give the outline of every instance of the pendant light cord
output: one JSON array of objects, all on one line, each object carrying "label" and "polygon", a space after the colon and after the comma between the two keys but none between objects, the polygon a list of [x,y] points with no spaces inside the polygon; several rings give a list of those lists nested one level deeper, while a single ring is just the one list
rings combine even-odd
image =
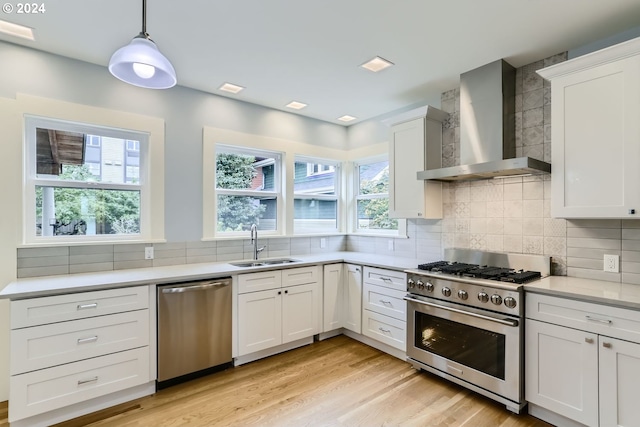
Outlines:
[{"label": "pendant light cord", "polygon": [[142,33],[146,36],[144,37],[148,38],[148,35],[146,29],[146,0],[142,0]]}]

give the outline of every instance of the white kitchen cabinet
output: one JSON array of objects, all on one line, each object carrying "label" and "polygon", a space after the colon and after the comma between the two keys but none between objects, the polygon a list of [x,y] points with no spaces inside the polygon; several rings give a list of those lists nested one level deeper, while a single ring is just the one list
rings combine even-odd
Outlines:
[{"label": "white kitchen cabinet", "polygon": [[155,389],[155,347],[151,350],[155,333],[155,312],[149,301],[154,301],[155,287],[139,286],[68,294],[11,301],[11,343],[9,419],[12,425],[45,426],[153,393]]},{"label": "white kitchen cabinet", "polygon": [[389,217],[394,218],[442,218],[442,184],[438,182],[425,180],[418,180],[416,174],[422,170],[440,168],[442,155],[442,122],[448,117],[447,113],[432,107],[428,106],[405,113],[400,116],[390,119],[384,122],[391,125],[389,145]]},{"label": "white kitchen cabinet", "polygon": [[637,404],[637,385],[640,381],[640,312],[632,310],[537,294],[527,294],[525,352],[525,394],[530,406],[529,412],[533,415],[555,424],[598,426],[640,426],[640,408]]},{"label": "white kitchen cabinet", "polygon": [[[312,336],[320,332],[322,313],[322,302],[319,266],[313,266],[244,274],[238,276],[239,289],[238,302],[238,355],[243,356],[273,348],[277,346]],[[265,290],[255,290],[269,288]]]},{"label": "white kitchen cabinet", "polygon": [[638,38],[537,71],[540,75],[551,82],[552,145],[551,206],[551,216],[566,218],[631,218],[640,217],[640,96],[640,38]]},{"label": "white kitchen cabinet", "polygon": [[597,335],[574,329],[528,319],[526,319],[526,400],[553,412],[589,426],[598,425],[598,364]]},{"label": "white kitchen cabinet", "polygon": [[338,329],[343,327],[357,333],[361,333],[361,316],[362,286],[362,268],[357,265],[339,263],[324,265],[323,314],[323,332],[327,332]]},{"label": "white kitchen cabinet", "polygon": [[402,351],[406,351],[406,301],[402,298],[406,293],[406,273],[391,270],[369,267],[364,267],[364,291],[362,295],[363,304],[362,317],[362,334]]}]

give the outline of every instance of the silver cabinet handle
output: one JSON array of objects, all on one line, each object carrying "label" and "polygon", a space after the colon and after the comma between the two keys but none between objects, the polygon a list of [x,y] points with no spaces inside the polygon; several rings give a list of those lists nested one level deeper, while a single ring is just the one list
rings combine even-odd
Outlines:
[{"label": "silver cabinet handle", "polygon": [[391,301],[379,299],[381,300],[378,301],[384,305],[391,305]]},{"label": "silver cabinet handle", "polygon": [[390,333],[391,331],[392,330],[382,328],[382,327],[377,328],[382,332],[385,333]]},{"label": "silver cabinet handle", "polygon": [[587,315],[585,316],[586,320],[591,321],[607,324],[611,324],[613,320],[594,317],[590,315]]},{"label": "silver cabinet handle", "polygon": [[209,282],[211,283],[197,284],[199,285],[184,286],[169,288],[163,288],[161,293],[180,293],[205,290],[214,287],[224,286],[230,284],[227,282]]},{"label": "silver cabinet handle", "polygon": [[593,338],[587,337],[585,337],[585,342],[589,344],[592,344],[594,342]]},{"label": "silver cabinet handle", "polygon": [[98,340],[98,336],[91,336],[93,337],[82,338],[78,339],[77,342],[79,344],[83,344],[97,341]]},{"label": "silver cabinet handle", "polygon": [[603,342],[602,346],[605,348],[612,348],[612,344],[608,342]]},{"label": "silver cabinet handle", "polygon": [[95,382],[98,380],[98,376],[95,376],[95,377],[87,379],[82,380],[78,380],[77,384],[80,385],[86,384],[90,383]]},{"label": "silver cabinet handle", "polygon": [[381,281],[382,280],[385,282],[392,282],[392,279],[391,279],[387,277],[381,277]]},{"label": "silver cabinet handle", "polygon": [[96,303],[91,303],[89,304],[83,304],[77,305],[77,310],[92,309],[94,309],[98,307],[98,304]]}]

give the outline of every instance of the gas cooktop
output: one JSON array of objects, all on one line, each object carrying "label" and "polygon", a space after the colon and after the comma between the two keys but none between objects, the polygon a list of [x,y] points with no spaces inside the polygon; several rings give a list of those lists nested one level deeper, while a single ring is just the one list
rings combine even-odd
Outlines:
[{"label": "gas cooktop", "polygon": [[439,261],[419,265],[418,269],[431,272],[466,277],[491,280],[521,284],[540,278],[543,275],[538,271],[527,271],[508,268],[459,262]]}]

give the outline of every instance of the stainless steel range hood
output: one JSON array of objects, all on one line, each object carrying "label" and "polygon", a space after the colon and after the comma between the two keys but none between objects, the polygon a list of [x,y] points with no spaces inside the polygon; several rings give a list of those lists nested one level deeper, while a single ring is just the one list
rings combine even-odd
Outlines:
[{"label": "stainless steel range hood", "polygon": [[460,75],[460,166],[422,171],[417,173],[417,178],[444,181],[452,181],[482,179],[497,177],[551,173],[551,164],[529,157],[515,157],[515,69],[502,59]]}]

